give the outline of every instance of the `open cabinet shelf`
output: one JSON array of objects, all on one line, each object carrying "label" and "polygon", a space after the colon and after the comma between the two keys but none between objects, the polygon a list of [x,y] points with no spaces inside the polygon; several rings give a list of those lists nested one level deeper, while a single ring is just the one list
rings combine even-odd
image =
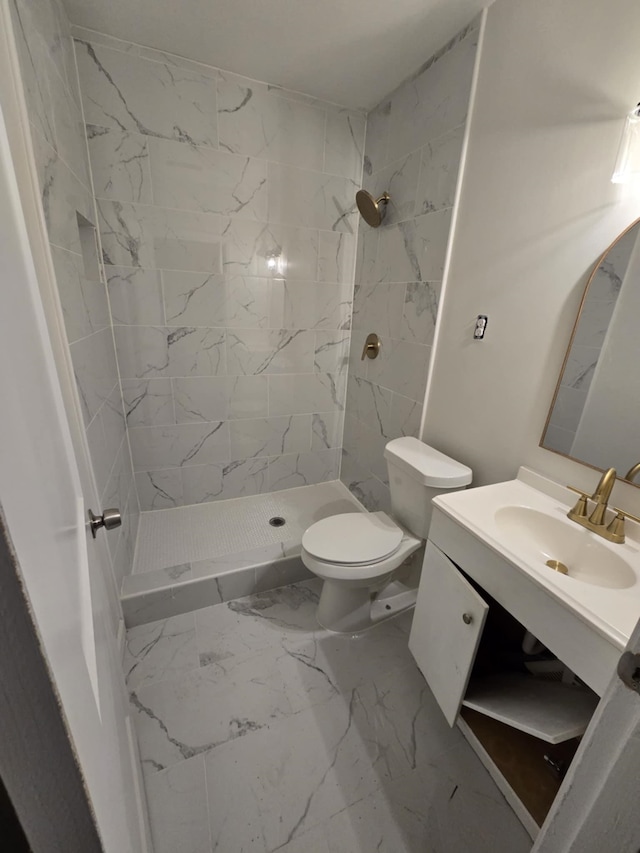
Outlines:
[{"label": "open cabinet shelf", "polygon": [[541,679],[518,673],[505,673],[482,678],[472,678],[462,703],[466,707],[550,744],[556,744],[583,735],[599,701],[598,697],[588,689],[566,685],[560,682]]}]

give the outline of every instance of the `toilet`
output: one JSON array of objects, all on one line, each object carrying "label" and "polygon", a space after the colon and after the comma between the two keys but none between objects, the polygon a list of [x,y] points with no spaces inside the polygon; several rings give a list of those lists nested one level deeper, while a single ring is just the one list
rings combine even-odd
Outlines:
[{"label": "toilet", "polygon": [[359,633],[414,604],[417,590],[410,590],[394,579],[404,562],[423,545],[429,530],[433,498],[442,493],[465,488],[472,480],[472,470],[413,437],[401,437],[388,442],[384,451],[389,477],[391,501],[391,516],[384,512],[345,513],[325,518],[311,525],[302,537],[302,561],[307,568],[324,581],[317,612],[317,620],[323,628],[339,633]]}]

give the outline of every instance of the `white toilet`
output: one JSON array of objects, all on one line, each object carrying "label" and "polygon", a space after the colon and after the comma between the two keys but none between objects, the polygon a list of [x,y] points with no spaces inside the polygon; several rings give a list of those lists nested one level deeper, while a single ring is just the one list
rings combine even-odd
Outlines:
[{"label": "white toilet", "polygon": [[[387,591],[395,591],[391,583],[400,566],[426,541],[430,525],[432,499],[443,492],[465,488],[472,480],[472,470],[413,437],[403,437],[389,441],[384,450],[389,476],[392,517],[383,512],[359,513],[344,513],[323,519],[310,526],[303,535],[301,557],[305,566],[324,581],[317,613],[318,622],[325,628],[340,633],[361,632],[416,602],[414,591],[399,594],[405,606],[394,606]],[[376,607],[376,601],[386,602],[382,607]]]}]

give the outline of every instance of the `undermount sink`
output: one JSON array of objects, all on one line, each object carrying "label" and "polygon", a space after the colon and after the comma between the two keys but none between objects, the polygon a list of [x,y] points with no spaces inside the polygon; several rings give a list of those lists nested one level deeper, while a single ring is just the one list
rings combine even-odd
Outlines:
[{"label": "undermount sink", "polygon": [[[593,534],[569,521],[561,520],[546,513],[526,506],[507,506],[496,510],[495,521],[507,544],[515,551],[526,549],[530,557],[538,561],[542,568],[550,562],[559,561],[567,570],[563,573],[568,579],[596,586],[621,589],[631,587],[636,581],[636,576],[630,565],[610,548],[600,543]],[[551,573],[554,568],[547,568]]]}]

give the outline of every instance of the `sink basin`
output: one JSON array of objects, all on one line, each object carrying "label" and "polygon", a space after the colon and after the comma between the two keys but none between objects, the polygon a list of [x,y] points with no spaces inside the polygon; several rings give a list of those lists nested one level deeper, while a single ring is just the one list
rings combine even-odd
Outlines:
[{"label": "sink basin", "polygon": [[538,510],[523,506],[507,506],[496,510],[495,521],[507,545],[516,553],[526,550],[529,557],[547,571],[554,572],[546,567],[547,561],[560,561],[566,567],[568,579],[601,587],[621,589],[631,587],[636,581],[635,573],[625,559],[615,553],[613,549],[599,542],[595,535],[568,520],[560,519]]}]

